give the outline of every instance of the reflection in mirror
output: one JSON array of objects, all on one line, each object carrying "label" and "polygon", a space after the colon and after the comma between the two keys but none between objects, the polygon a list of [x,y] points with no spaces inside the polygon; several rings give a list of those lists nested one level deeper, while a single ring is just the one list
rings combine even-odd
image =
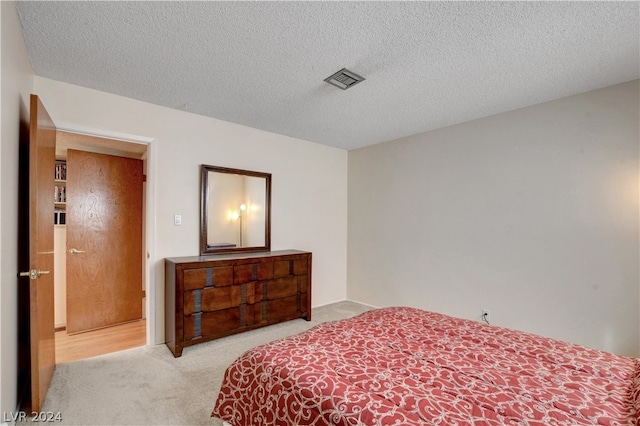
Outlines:
[{"label": "reflection in mirror", "polygon": [[202,193],[201,208],[202,212],[201,233],[201,254],[240,251],[268,251],[270,247],[270,188],[271,174],[201,165]]}]

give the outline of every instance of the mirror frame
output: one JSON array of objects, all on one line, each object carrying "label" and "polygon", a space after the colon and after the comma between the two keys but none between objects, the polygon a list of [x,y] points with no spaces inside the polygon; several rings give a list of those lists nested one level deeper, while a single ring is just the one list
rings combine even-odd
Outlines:
[{"label": "mirror frame", "polygon": [[[200,201],[201,207],[200,246],[200,255],[204,256],[212,254],[222,253],[245,252],[270,251],[271,229],[271,174],[267,173],[237,169],[207,165],[201,164],[201,194]],[[224,173],[263,178],[266,180],[265,199],[265,246],[221,248],[209,248],[207,239],[208,229],[208,209],[209,201],[208,180],[209,172]]]}]

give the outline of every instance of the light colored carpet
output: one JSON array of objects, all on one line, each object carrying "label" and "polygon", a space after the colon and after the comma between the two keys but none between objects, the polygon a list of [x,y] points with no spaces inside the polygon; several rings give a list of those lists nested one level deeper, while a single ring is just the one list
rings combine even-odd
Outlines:
[{"label": "light colored carpet", "polygon": [[210,416],[225,370],[232,361],[247,350],[261,344],[304,331],[322,322],[351,317],[371,308],[348,300],[314,309],[312,313],[313,320],[309,322],[299,319],[219,339],[184,349],[182,357],[176,359],[165,345],[147,346],[64,364],[57,365],[42,411],[60,413],[63,421],[56,424],[70,425],[222,425],[221,421]]}]

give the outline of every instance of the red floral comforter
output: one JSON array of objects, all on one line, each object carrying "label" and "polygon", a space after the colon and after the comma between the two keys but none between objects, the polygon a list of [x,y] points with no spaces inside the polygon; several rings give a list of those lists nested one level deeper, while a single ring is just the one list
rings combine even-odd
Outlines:
[{"label": "red floral comforter", "polygon": [[370,311],[350,319],[322,324],[298,335],[272,342],[249,351],[235,361],[227,370],[212,416],[221,418],[234,426],[255,425],[527,425],[637,425],[640,414],[640,359],[624,357],[530,334],[406,307],[396,307]]}]

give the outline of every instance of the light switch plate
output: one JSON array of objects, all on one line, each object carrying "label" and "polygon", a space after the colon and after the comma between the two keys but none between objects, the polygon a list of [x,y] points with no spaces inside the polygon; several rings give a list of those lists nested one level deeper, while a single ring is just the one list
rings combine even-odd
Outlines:
[{"label": "light switch plate", "polygon": [[182,219],[181,215],[177,214],[174,217],[174,225],[177,226],[181,226],[182,224]]}]

